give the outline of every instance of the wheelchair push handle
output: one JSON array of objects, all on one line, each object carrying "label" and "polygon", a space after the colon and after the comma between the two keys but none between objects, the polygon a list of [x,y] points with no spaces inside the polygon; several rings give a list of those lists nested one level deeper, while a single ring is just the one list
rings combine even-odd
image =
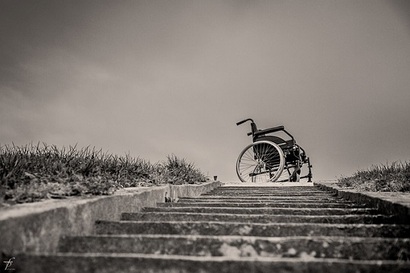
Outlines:
[{"label": "wheelchair push handle", "polygon": [[249,118],[244,120],[243,120],[236,123],[237,127],[238,126],[248,121],[251,121],[253,123],[255,122],[251,119]]},{"label": "wheelchair push handle", "polygon": [[244,120],[243,120],[236,123],[237,127],[238,126],[248,121],[252,122],[251,123],[251,132],[247,133],[248,136],[253,136],[256,131],[257,131],[257,127],[254,121],[252,120],[254,119],[249,118]]},{"label": "wheelchair push handle", "polygon": [[258,137],[261,136],[271,133],[276,133],[274,132],[282,131],[286,134],[292,139],[294,139],[294,138],[289,132],[285,130],[284,126],[279,126],[265,129],[261,130],[258,130],[257,126],[253,120],[254,119],[249,118],[247,119],[245,119],[236,123],[238,125],[240,125],[248,121],[251,121],[251,132],[247,133],[248,136]]}]

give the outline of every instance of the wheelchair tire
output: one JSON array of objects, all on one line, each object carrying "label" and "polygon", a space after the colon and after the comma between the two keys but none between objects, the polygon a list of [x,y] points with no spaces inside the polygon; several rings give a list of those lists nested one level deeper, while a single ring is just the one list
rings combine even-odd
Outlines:
[{"label": "wheelchair tire", "polygon": [[264,140],[260,141],[257,141],[245,147],[239,155],[236,164],[236,171],[239,178],[242,182],[274,182],[279,178],[284,168],[285,160],[284,154],[281,148],[276,143],[269,141]]}]

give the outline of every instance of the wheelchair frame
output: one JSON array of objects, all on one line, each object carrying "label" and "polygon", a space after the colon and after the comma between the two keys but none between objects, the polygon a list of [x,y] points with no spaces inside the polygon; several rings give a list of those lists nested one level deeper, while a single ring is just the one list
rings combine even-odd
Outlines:
[{"label": "wheelchair frame", "polygon": [[[309,183],[312,181],[312,167],[304,149],[297,144],[295,139],[289,132],[285,130],[284,126],[279,126],[260,130],[252,119],[248,118],[235,124],[238,126],[250,120],[251,130],[247,135],[252,137],[253,143],[244,148],[238,157],[236,165],[236,171],[239,178],[242,182],[276,182],[274,181],[282,182],[287,181],[296,182],[307,177]],[[302,177],[301,172],[302,166],[307,164],[308,173]],[[274,133],[282,132],[290,139],[285,140]],[[282,173],[286,169],[287,175]]]}]

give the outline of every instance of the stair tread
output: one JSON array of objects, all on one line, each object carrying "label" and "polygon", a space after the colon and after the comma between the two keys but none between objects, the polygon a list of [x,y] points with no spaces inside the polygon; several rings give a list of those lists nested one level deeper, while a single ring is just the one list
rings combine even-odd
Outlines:
[{"label": "stair tread", "polygon": [[337,215],[279,215],[273,214],[269,215],[265,214],[244,214],[222,213],[217,214],[213,213],[179,212],[139,212],[141,213],[123,214],[121,220],[141,220],[164,221],[168,220],[181,221],[201,221],[217,221],[215,220],[232,221],[236,220],[238,221],[267,222],[307,222],[305,223],[313,222],[317,223],[321,222],[336,223],[365,223],[369,224],[376,223],[392,223],[397,222],[396,217],[384,215],[365,215],[361,214]]},{"label": "stair tread", "polygon": [[[207,207],[146,207],[141,210],[144,212],[197,212],[220,213],[227,213],[250,214],[290,214],[288,213],[297,214],[321,215],[336,214],[340,215],[353,214],[375,214],[379,212],[373,208],[299,208],[277,207],[273,208],[265,207]],[[128,214],[132,214],[131,212]]]},{"label": "stair tread", "polygon": [[[173,224],[194,224],[192,223],[198,224],[202,223],[221,224],[242,224],[246,225],[265,226],[305,226],[303,225],[312,226],[319,226],[342,227],[402,227],[410,230],[410,225],[400,224],[340,224],[318,223],[247,223],[237,222],[215,221],[162,221],[162,223]],[[158,223],[155,221],[138,221],[120,220],[116,221],[106,220],[98,220],[97,222],[98,224],[107,223]],[[409,235],[410,238],[410,232]]]},{"label": "stair tread", "polygon": [[410,248],[410,239],[374,238],[370,239],[361,237],[344,238],[340,237],[268,237],[234,236],[162,235],[115,236],[110,235],[94,236],[69,236],[61,238],[59,252],[81,252],[134,253],[203,256],[228,256],[232,254],[243,256],[251,255],[255,257],[290,257],[295,258],[302,257],[308,254],[314,258],[334,258],[360,260],[397,260],[410,259],[403,251]]},{"label": "stair tread", "polygon": [[126,257],[137,258],[137,257],[146,258],[172,260],[185,260],[202,261],[206,260],[215,261],[250,261],[248,262],[261,261],[288,262],[294,263],[310,261],[340,263],[365,264],[375,264],[380,265],[381,263],[388,264],[398,264],[410,266],[410,261],[377,260],[358,260],[340,259],[316,258],[310,257],[302,258],[264,257],[260,256],[256,257],[246,257],[233,255],[231,256],[200,256],[178,255],[145,254],[141,253],[101,253],[97,252],[93,253],[72,253],[68,252],[66,253],[59,252],[55,253],[26,253],[21,256],[65,257]]}]

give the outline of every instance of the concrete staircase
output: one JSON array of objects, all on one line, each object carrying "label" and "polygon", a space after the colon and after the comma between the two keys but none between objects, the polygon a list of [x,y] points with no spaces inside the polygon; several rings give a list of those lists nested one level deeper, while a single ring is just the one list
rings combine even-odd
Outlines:
[{"label": "concrete staircase", "polygon": [[398,216],[381,214],[377,209],[339,199],[326,192],[312,186],[294,187],[222,187],[196,198],[182,198],[175,203],[161,203],[156,207],[146,207],[140,212],[121,214],[121,221],[96,221],[96,234],[88,236],[60,238],[59,253],[49,254],[25,254],[16,265],[18,272],[197,272],[328,272],[410,272],[410,226],[408,220]]}]

